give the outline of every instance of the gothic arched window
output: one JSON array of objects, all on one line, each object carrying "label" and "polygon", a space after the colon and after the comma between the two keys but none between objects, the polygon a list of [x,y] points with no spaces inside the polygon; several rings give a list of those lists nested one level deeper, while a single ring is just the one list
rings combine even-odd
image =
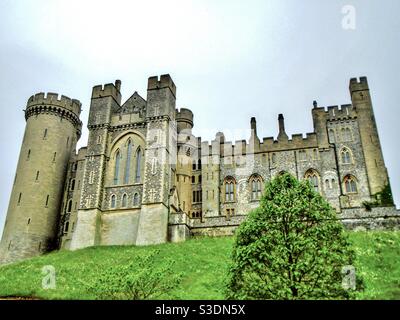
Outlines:
[{"label": "gothic arched window", "polygon": [[305,179],[307,179],[316,192],[319,192],[319,176],[317,172],[315,170],[311,169],[307,171],[305,175]]},{"label": "gothic arched window", "polygon": [[115,208],[116,206],[116,195],[112,195],[111,197],[111,201],[110,206],[111,208]]},{"label": "gothic arched window", "polygon": [[123,208],[127,207],[127,196],[125,193],[122,198],[122,207],[125,207]]},{"label": "gothic arched window", "polygon": [[125,167],[124,184],[128,184],[129,183],[130,173],[131,160],[132,152],[132,144],[131,140],[128,140],[127,149],[127,154]]},{"label": "gothic arched window", "polygon": [[235,180],[231,177],[227,177],[224,182],[225,186],[225,200],[226,202],[230,202],[235,201]]},{"label": "gothic arched window", "polygon": [[262,190],[262,180],[261,176],[257,175],[253,175],[250,179],[249,181],[251,188],[251,199],[254,200],[259,200],[261,196]]},{"label": "gothic arched window", "polygon": [[70,191],[74,191],[75,185],[75,179],[71,179],[70,184]]},{"label": "gothic arched window", "polygon": [[351,153],[349,149],[345,147],[341,150],[341,160],[343,164],[351,164],[352,162]]},{"label": "gothic arched window", "polygon": [[115,156],[115,160],[114,177],[114,185],[120,184],[119,183],[119,174],[121,158],[121,154],[119,150],[118,149]]},{"label": "gothic arched window", "polygon": [[139,206],[139,194],[137,193],[135,193],[133,199],[133,205],[135,206]]},{"label": "gothic arched window", "polygon": [[72,200],[69,200],[67,205],[67,209],[66,212],[69,213],[71,212],[72,208]]},{"label": "gothic arched window", "polygon": [[141,150],[139,146],[136,152],[136,170],[135,181],[136,183],[140,182],[141,178]]},{"label": "gothic arched window", "polygon": [[344,184],[346,193],[356,193],[358,192],[357,188],[357,184],[356,179],[354,176],[348,175],[344,178]]},{"label": "gothic arched window", "polygon": [[352,136],[351,129],[349,128],[342,128],[341,131],[342,137],[342,141],[350,141],[352,140]]}]

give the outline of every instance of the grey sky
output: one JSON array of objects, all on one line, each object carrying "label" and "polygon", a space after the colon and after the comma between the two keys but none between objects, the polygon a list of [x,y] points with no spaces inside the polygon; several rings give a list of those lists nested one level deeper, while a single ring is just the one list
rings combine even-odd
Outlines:
[{"label": "grey sky", "polygon": [[[398,127],[400,92],[399,88],[400,0],[371,1],[300,0],[252,1],[174,1],[86,1],[44,1],[2,0],[0,4],[0,91],[2,113],[0,139],[2,154],[0,158],[0,234],[3,227],[25,125],[23,110],[29,97],[36,92],[57,92],[80,100],[83,104],[82,119],[86,128],[78,146],[86,145],[87,138],[86,126],[92,86],[121,79],[123,100],[127,99],[136,89],[145,99],[148,76],[170,73],[177,87],[177,107],[189,107],[195,114],[195,134],[206,140],[212,139],[216,132],[223,130],[230,139],[249,138],[243,130],[249,129],[250,116],[257,116],[258,137],[277,136],[277,113],[285,114],[287,134],[312,132],[311,108],[313,100],[317,100],[321,106],[349,104],[348,82],[351,77],[368,76],[379,133],[396,203],[400,205],[400,169],[398,163],[399,132]],[[342,29],[343,5],[353,5],[356,10],[356,30]]]}]

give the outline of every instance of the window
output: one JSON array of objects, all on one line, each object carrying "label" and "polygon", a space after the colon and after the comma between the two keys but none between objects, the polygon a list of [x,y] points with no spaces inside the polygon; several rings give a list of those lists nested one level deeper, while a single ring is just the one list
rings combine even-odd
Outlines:
[{"label": "window", "polygon": [[31,221],[30,217],[27,222],[27,225],[29,225]]},{"label": "window", "polygon": [[117,185],[119,182],[119,171],[120,167],[121,155],[119,150],[118,149],[115,155],[115,160],[114,177],[114,185]]},{"label": "window", "polygon": [[69,213],[71,212],[72,208],[72,200],[69,200],[67,204],[67,208],[66,212]]},{"label": "window", "polygon": [[69,226],[69,222],[68,220],[65,224],[64,231],[66,234],[68,232]]},{"label": "window", "polygon": [[27,155],[27,160],[29,160],[30,159],[31,149],[29,149]]},{"label": "window", "polygon": [[342,136],[342,140],[345,141],[350,141],[352,140],[352,136],[351,129],[349,128],[342,128],[341,132]]},{"label": "window", "polygon": [[192,193],[193,199],[193,203],[201,202],[202,200],[202,194],[201,190],[196,190],[198,191],[193,191]]},{"label": "window", "polygon": [[133,205],[135,206],[139,206],[139,194],[137,193],[135,193],[133,199]]},{"label": "window", "polygon": [[193,176],[191,177],[192,183],[195,183],[195,176]]},{"label": "window", "polygon": [[48,131],[47,127],[44,131],[43,138],[44,139],[46,139]]},{"label": "window", "polygon": [[40,172],[38,171],[37,170],[35,181],[38,181],[39,180],[39,176]]},{"label": "window", "polygon": [[53,155],[53,160],[51,161],[55,162],[56,161],[56,157],[57,153],[55,151]]},{"label": "window", "polygon": [[101,144],[102,140],[102,138],[100,134],[97,138],[97,144]]},{"label": "window", "polygon": [[89,184],[93,184],[94,182],[94,171],[90,171],[89,176]]},{"label": "window", "polygon": [[199,158],[198,163],[198,170],[201,170],[201,161]]},{"label": "window", "polygon": [[47,207],[49,202],[49,195],[47,195],[45,203],[45,207]]},{"label": "window", "polygon": [[198,177],[198,183],[202,183],[202,177],[200,174]]},{"label": "window", "polygon": [[67,148],[69,144],[69,141],[70,137],[67,137],[66,144]]},{"label": "window", "polygon": [[230,202],[235,200],[234,193],[234,188],[235,182],[233,178],[229,177],[225,179],[225,200],[226,202]]},{"label": "window", "polygon": [[125,193],[122,198],[122,207],[125,207],[123,208],[127,207],[127,196]]},{"label": "window", "polygon": [[131,160],[132,148],[132,144],[131,140],[128,141],[127,150],[127,158],[125,168],[124,184],[128,184],[129,182],[130,170]]},{"label": "window", "polygon": [[316,192],[319,192],[319,178],[318,174],[315,170],[311,169],[307,171],[305,175],[305,179],[307,179]]},{"label": "window", "polygon": [[70,191],[74,191],[75,187],[75,179],[71,179],[70,184]]},{"label": "window", "polygon": [[141,156],[142,156],[140,147],[139,146],[136,152],[136,171],[135,182],[138,183],[140,182],[141,178]]},{"label": "window", "polygon": [[344,180],[345,189],[346,193],[357,193],[357,185],[355,177],[349,175],[345,177]]},{"label": "window", "polygon": [[111,202],[110,206],[111,208],[115,208],[116,206],[116,197],[117,196],[113,195],[111,197]]},{"label": "window", "polygon": [[341,151],[341,160],[343,164],[351,164],[352,162],[351,153],[349,149],[345,147]]},{"label": "window", "polygon": [[196,163],[197,162],[193,161],[192,166],[192,170],[196,170]]},{"label": "window", "polygon": [[254,200],[258,200],[260,199],[262,190],[261,191],[262,185],[262,179],[259,175],[255,175],[251,177],[249,181],[251,188],[251,199]]}]

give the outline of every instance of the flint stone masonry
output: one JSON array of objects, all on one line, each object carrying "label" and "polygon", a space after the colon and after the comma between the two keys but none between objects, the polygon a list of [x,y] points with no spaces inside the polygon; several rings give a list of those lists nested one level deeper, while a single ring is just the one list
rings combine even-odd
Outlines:
[{"label": "flint stone masonry", "polygon": [[[379,139],[368,83],[365,77],[350,80],[349,88],[351,103],[340,106],[321,107],[315,100],[312,105],[313,132],[289,136],[285,131],[284,115],[278,115],[279,132],[273,137],[258,137],[256,118],[250,118],[250,134],[247,140],[226,141],[224,133],[218,132],[212,141],[204,141],[192,133],[196,115],[188,108],[176,108],[177,89],[170,75],[149,77],[146,99],[135,92],[122,104],[121,81],[93,87],[88,122],[89,135],[87,145],[76,152],[76,144],[81,134],[80,101],[51,93],[40,93],[29,98],[25,112],[26,126],[4,230],[0,246],[0,263],[10,263],[60,248],[73,250],[95,245],[147,245],[160,243],[185,241],[191,237],[232,235],[251,210],[258,207],[265,183],[285,171],[300,179],[308,179],[314,187],[333,207],[346,228],[353,230],[399,230],[399,212],[393,207],[375,207],[369,212],[363,208],[364,201],[373,202],[379,199],[379,192],[390,184]],[[378,106],[378,111],[385,106]]]}]

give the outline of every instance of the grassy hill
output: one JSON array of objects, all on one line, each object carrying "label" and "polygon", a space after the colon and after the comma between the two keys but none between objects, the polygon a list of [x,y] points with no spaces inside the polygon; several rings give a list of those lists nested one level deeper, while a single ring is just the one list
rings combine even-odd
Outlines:
[{"label": "grassy hill", "polygon": [[[175,244],[169,243],[156,246],[143,247],[127,246],[97,247],[74,251],[60,251],[8,266],[0,267],[0,296],[29,296],[47,299],[94,299],[81,283],[96,277],[95,267],[107,268],[113,265],[126,263],[139,254],[156,248],[161,251],[157,258],[162,265],[166,258],[171,258],[175,261],[174,268],[177,272],[182,272],[184,276],[180,285],[162,297],[166,299],[223,299],[224,282],[233,243],[233,237],[209,238],[194,239],[183,243]],[[359,299],[400,299],[400,232],[362,232],[358,233],[349,233],[358,257],[356,266],[357,272],[364,276],[366,290],[360,294]],[[42,290],[42,266],[53,265],[56,271],[56,289]]]}]

